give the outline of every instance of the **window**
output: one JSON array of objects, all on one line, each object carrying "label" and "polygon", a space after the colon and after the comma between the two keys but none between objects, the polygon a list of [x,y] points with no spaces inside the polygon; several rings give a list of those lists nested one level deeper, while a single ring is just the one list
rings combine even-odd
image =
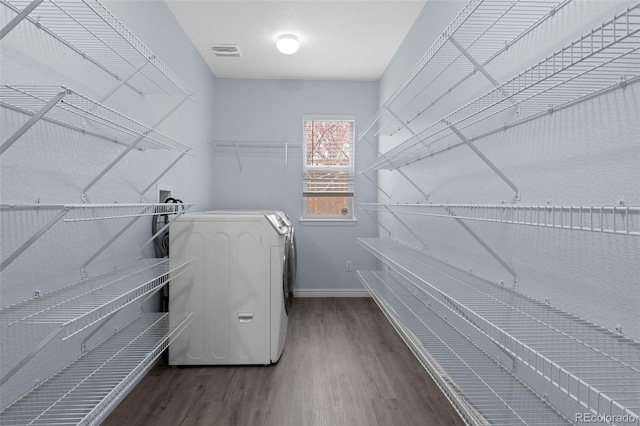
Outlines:
[{"label": "window", "polygon": [[353,219],[354,173],[354,121],[351,117],[347,118],[321,117],[310,117],[304,116],[303,167],[303,219]]}]

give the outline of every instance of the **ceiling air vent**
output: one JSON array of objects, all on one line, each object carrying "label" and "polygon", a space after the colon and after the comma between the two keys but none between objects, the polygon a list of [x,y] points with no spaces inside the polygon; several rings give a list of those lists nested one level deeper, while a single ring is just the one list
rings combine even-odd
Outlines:
[{"label": "ceiling air vent", "polygon": [[217,57],[241,57],[242,55],[238,45],[226,44],[210,44],[209,47]]}]

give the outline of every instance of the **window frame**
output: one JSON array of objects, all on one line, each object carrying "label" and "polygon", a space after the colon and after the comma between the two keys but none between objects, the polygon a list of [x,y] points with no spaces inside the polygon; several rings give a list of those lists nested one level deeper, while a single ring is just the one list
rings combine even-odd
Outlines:
[{"label": "window frame", "polygon": [[[355,207],[355,195],[356,193],[355,182],[356,132],[356,124],[355,115],[312,115],[304,114],[302,120],[302,205],[301,222],[326,222],[341,223],[356,222]],[[349,162],[349,166],[309,166],[306,164],[307,158],[306,123],[310,121],[348,121],[352,123],[351,145]],[[349,213],[347,215],[337,214],[324,214],[320,215],[310,214],[307,211],[307,205],[308,191],[305,191],[305,178],[307,170],[321,170],[344,171],[349,172],[350,176],[352,190],[351,195],[347,196]]]}]

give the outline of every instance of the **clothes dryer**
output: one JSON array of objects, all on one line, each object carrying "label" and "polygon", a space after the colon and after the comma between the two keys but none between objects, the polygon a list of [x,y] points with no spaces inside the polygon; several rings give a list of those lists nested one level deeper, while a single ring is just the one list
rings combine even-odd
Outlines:
[{"label": "clothes dryer", "polygon": [[169,311],[194,312],[192,324],[169,347],[169,364],[174,365],[200,365],[269,364],[277,362],[282,353],[286,337],[290,299],[293,294],[294,266],[290,257],[294,238],[292,224],[282,212],[250,211],[215,211],[211,212],[184,214],[170,225],[171,262],[194,258],[192,273],[180,275],[169,284]]}]

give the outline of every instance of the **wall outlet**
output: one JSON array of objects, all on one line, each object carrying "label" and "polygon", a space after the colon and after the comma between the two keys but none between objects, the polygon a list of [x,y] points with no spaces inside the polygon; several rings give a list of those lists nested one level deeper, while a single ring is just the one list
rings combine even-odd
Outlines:
[{"label": "wall outlet", "polygon": [[351,260],[347,260],[346,263],[346,272],[351,272],[352,270],[352,262]]}]

